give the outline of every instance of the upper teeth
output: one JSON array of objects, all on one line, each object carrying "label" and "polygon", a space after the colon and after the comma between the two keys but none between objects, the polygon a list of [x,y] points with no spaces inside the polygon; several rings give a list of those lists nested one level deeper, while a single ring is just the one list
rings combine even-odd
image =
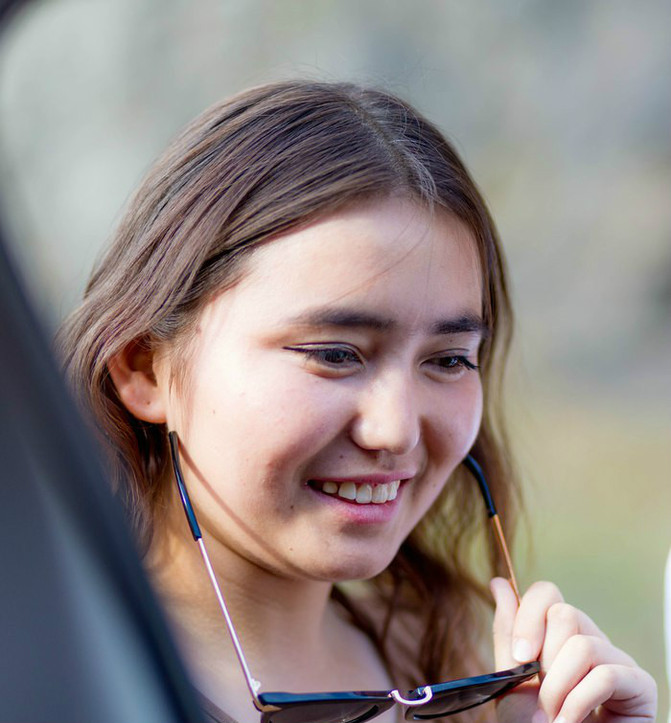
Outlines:
[{"label": "upper teeth", "polygon": [[381,504],[395,499],[397,495],[400,484],[400,480],[396,480],[388,483],[373,485],[367,483],[361,484],[356,484],[353,482],[343,482],[339,483],[332,481],[324,482],[321,488],[324,493],[338,496],[345,499],[355,501],[359,504],[369,504],[367,503]]}]

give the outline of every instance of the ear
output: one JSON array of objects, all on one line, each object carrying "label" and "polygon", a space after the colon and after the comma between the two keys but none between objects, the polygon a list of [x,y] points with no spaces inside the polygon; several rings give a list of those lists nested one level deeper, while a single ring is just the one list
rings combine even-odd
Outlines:
[{"label": "ear", "polygon": [[108,369],[118,394],[125,407],[136,417],[147,422],[162,423],[166,422],[166,411],[164,402],[155,372],[155,353],[139,339],[128,345],[108,362]]}]

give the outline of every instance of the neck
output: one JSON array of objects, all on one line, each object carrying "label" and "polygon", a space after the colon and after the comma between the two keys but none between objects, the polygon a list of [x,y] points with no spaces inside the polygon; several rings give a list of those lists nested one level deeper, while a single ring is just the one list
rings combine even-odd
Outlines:
[{"label": "neck", "polygon": [[[346,619],[331,599],[332,583],[311,579],[290,573],[282,575],[234,551],[215,535],[208,535],[206,525],[203,530],[207,551],[253,678],[262,683],[260,691],[282,691],[309,692],[341,690],[386,689],[392,687],[388,674],[370,640]],[[152,545],[147,562],[157,590],[163,600],[179,646],[198,689],[240,723],[259,719],[251,704],[247,685],[198,545],[191,536],[178,506],[174,506],[160,526],[161,533]]]},{"label": "neck", "polygon": [[[332,583],[284,577],[241,556],[204,531],[204,540],[211,563],[253,677],[262,680],[264,690],[302,687],[287,678],[303,680],[311,674],[332,645],[334,635],[344,624],[330,600]],[[227,670],[237,679],[238,662],[225,621],[198,545],[189,534],[173,524],[167,524],[161,537],[152,546],[148,560],[153,579],[166,607],[187,660],[193,660],[198,668]],[[184,528],[183,520],[175,520]]]}]

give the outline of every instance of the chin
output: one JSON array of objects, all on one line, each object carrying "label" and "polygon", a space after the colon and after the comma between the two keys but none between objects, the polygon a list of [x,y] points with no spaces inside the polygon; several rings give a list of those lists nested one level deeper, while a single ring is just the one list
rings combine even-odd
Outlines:
[{"label": "chin", "polygon": [[384,556],[374,557],[357,554],[343,556],[336,565],[334,560],[329,560],[329,564],[322,566],[315,576],[321,580],[336,583],[359,580],[365,580],[373,578],[383,572],[393,560],[395,553],[391,556],[388,552]]}]

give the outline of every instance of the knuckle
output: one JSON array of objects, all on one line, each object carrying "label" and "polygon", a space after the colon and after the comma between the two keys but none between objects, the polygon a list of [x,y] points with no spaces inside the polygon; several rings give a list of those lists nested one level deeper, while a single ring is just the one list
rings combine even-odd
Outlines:
[{"label": "knuckle", "polygon": [[573,606],[563,602],[558,602],[551,605],[547,613],[547,618],[549,623],[572,629],[577,630],[579,626],[579,614],[577,609]]},{"label": "knuckle", "polygon": [[594,683],[599,686],[602,690],[609,691],[613,690],[616,688],[618,680],[618,675],[613,665],[599,665],[591,671],[590,677],[592,678]]},{"label": "knuckle", "polygon": [[653,676],[646,671],[641,671],[643,674],[642,686],[647,693],[648,697],[652,702],[652,708],[656,709],[658,694],[658,689],[657,684]]},{"label": "knuckle", "polygon": [[656,695],[658,690],[656,681],[654,677],[648,672],[644,670],[640,669],[642,674],[643,680],[643,684]]},{"label": "knuckle", "polygon": [[568,694],[561,705],[561,715],[568,720],[584,720],[598,703],[606,701],[616,689],[618,684],[618,674],[615,666],[603,664],[593,668],[581,682],[572,690]]},{"label": "knuckle", "polygon": [[566,644],[572,656],[574,656],[578,659],[587,660],[591,660],[593,659],[597,642],[593,637],[584,635],[574,635],[568,640]]},{"label": "knuckle", "polygon": [[529,592],[533,591],[534,595],[538,595],[548,599],[552,599],[560,601],[564,601],[558,587],[554,583],[546,581],[538,581],[530,585]]}]

